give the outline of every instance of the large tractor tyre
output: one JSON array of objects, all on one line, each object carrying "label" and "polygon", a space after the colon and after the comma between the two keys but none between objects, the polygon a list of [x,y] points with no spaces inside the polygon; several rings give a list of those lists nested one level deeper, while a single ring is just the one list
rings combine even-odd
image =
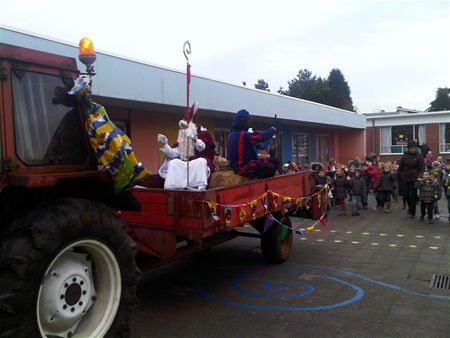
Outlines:
[{"label": "large tractor tyre", "polygon": [[127,236],[126,224],[112,215],[109,207],[99,203],[78,199],[60,200],[57,204],[36,210],[16,221],[14,229],[21,229],[11,236],[0,241],[0,337],[81,337],[129,337],[128,319],[130,310],[139,304],[136,297],[136,287],[141,274],[135,263],[136,244]]},{"label": "large tractor tyre", "polygon": [[288,229],[286,234],[284,238],[281,237],[282,231],[282,224],[290,228],[292,228],[291,222],[288,216],[281,216],[273,215],[280,222],[274,221],[270,228],[263,233],[261,237],[261,246],[262,254],[265,260],[269,263],[273,263],[277,264],[281,263],[285,261],[289,258],[292,246],[293,238],[293,234],[291,229]]}]

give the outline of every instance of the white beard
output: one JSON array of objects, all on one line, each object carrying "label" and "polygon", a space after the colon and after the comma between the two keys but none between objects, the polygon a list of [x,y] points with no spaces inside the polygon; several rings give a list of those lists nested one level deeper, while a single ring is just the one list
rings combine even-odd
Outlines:
[{"label": "white beard", "polygon": [[[184,133],[184,129],[180,129],[178,134],[178,138],[177,140],[178,144],[178,148],[181,160],[186,161],[189,157],[194,155],[195,153],[195,146],[192,140],[188,139]],[[192,122],[190,122],[188,126],[188,127],[193,133],[195,138],[196,136],[197,138],[197,129],[196,125]]]}]

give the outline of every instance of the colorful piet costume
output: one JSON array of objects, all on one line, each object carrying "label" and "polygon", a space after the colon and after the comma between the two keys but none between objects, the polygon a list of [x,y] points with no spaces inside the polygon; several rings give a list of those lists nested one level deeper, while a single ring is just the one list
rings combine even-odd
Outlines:
[{"label": "colorful piet costume", "polygon": [[228,154],[229,164],[237,174],[249,178],[263,178],[272,177],[275,173],[276,167],[268,158],[258,159],[258,155],[257,146],[266,143],[272,139],[276,132],[276,128],[272,127],[262,132],[252,131],[248,131],[249,127],[250,113],[246,110],[240,110],[235,115],[233,121],[232,129],[228,137]]}]

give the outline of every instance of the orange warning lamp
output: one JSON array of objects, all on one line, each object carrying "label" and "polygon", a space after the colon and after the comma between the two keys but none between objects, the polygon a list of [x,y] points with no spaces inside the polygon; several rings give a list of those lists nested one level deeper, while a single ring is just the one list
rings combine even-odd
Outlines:
[{"label": "orange warning lamp", "polygon": [[82,38],[79,43],[79,60],[86,66],[86,70],[87,74],[91,75],[95,75],[95,73],[93,67],[93,63],[95,62],[96,58],[92,40],[88,38]]}]

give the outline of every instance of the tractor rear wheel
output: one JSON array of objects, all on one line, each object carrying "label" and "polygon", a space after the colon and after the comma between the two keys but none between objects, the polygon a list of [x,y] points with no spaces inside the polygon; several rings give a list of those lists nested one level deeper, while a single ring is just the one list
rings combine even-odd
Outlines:
[{"label": "tractor rear wheel", "polygon": [[127,235],[126,224],[113,216],[109,207],[99,203],[78,199],[66,199],[55,204],[34,211],[17,221],[15,228],[20,230],[0,242],[0,337],[129,337],[128,318],[130,309],[133,305],[137,305],[136,288],[140,273],[134,261],[136,250],[135,244]]},{"label": "tractor rear wheel", "polygon": [[[273,214],[277,221],[274,221],[270,228],[265,231],[261,236],[261,246],[262,254],[265,260],[269,263],[281,263],[285,261],[289,258],[292,246],[293,239],[292,226],[289,216],[282,216],[279,214]],[[281,223],[282,224],[288,227],[286,235],[281,239],[282,231],[282,227]]]}]

